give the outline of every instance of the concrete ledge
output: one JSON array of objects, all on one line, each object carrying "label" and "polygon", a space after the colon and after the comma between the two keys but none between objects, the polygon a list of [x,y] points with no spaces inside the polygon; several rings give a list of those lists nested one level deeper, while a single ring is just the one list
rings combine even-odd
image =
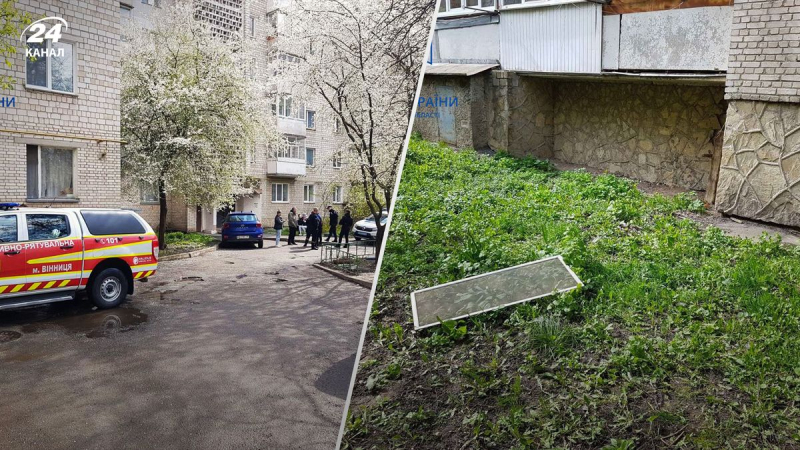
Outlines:
[{"label": "concrete ledge", "polygon": [[158,262],[171,261],[184,259],[197,257],[212,252],[216,251],[218,247],[218,242],[214,245],[199,250],[171,255],[164,256],[159,258]]},{"label": "concrete ledge", "polygon": [[371,289],[373,282],[365,280],[352,276],[346,274],[326,267],[320,264],[316,263],[311,266],[324,271],[339,278],[359,285],[366,288]]}]

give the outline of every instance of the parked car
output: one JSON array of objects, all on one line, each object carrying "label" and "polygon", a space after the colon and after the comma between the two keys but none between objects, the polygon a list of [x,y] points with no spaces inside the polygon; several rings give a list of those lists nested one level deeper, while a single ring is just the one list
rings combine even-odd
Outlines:
[{"label": "parked car", "polygon": [[118,209],[61,208],[21,208],[15,203],[1,203],[0,208],[0,310],[69,300],[73,300],[83,291],[97,307],[103,309],[119,306],[134,289],[134,280],[145,281],[156,273],[159,253],[159,242],[152,228],[135,212]]},{"label": "parked car", "polygon": [[[364,219],[356,222],[353,233],[354,239],[358,241],[362,239],[369,240],[375,240],[377,235],[377,228],[374,216],[370,215]],[[381,225],[386,225],[388,218],[388,211],[383,211],[381,219]]]},{"label": "parked car", "polygon": [[263,228],[260,220],[253,212],[231,212],[226,217],[222,225],[222,239],[221,246],[232,242],[251,243],[255,243],[258,248],[263,248]]}]

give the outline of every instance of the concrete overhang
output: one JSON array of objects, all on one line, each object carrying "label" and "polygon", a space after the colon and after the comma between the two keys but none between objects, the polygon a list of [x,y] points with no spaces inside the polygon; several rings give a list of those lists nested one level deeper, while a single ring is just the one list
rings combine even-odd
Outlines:
[{"label": "concrete overhang", "polygon": [[424,68],[424,74],[427,75],[466,76],[472,76],[499,67],[499,64],[460,64],[438,63],[440,64],[426,65]]},{"label": "concrete overhang", "polygon": [[556,80],[593,81],[624,83],[667,84],[710,86],[725,86],[726,77],[724,73],[640,73],[614,72],[586,73],[529,72],[515,71],[518,75],[523,76]]}]

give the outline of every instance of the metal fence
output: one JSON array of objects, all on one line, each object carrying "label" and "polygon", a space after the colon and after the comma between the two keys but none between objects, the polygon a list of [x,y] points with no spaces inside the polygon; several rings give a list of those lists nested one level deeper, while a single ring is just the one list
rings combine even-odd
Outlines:
[{"label": "metal fence", "polygon": [[375,262],[376,248],[374,241],[356,241],[348,244],[322,242],[320,247],[321,251],[321,262],[335,265],[345,270],[356,272],[367,263]]}]

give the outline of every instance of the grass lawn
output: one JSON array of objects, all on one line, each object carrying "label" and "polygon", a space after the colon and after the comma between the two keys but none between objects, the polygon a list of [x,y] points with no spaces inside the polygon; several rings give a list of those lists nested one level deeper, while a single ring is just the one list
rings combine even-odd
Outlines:
[{"label": "grass lawn", "polygon": [[215,238],[207,234],[199,233],[168,232],[166,235],[167,249],[161,253],[164,255],[169,255],[194,251],[213,245],[218,241]]},{"label": "grass lawn", "polygon": [[[766,238],[758,242],[725,236],[718,228],[700,229],[693,221],[676,217],[676,211],[701,211],[704,205],[691,196],[664,197],[641,194],[632,181],[609,175],[594,176],[583,171],[555,171],[548,163],[502,156],[482,157],[470,151],[455,152],[443,146],[413,139],[409,149],[346,428],[344,448],[665,448],[800,448],[800,250]],[[559,254],[586,284],[583,289],[413,333],[409,295],[410,291]]]}]

